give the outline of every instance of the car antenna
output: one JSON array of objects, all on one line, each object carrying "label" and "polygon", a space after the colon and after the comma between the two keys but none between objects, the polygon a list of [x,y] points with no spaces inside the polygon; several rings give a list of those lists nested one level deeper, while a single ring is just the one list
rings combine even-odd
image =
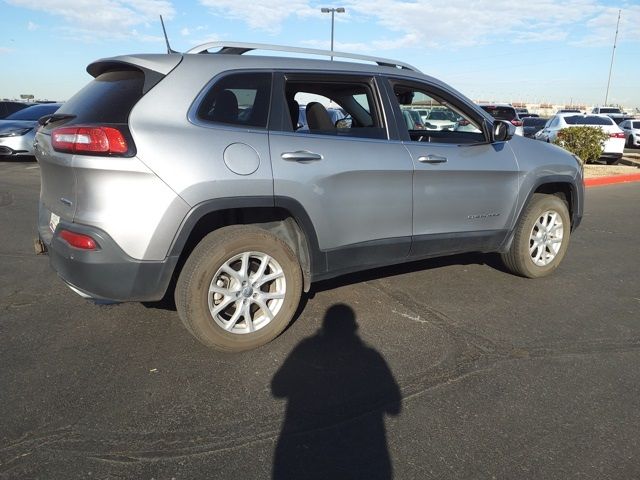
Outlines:
[{"label": "car antenna", "polygon": [[172,50],[170,46],[169,41],[165,27],[163,20],[162,15],[160,15],[160,18],[163,31],[167,47],[167,53],[171,54],[172,53],[179,53],[179,52]]}]

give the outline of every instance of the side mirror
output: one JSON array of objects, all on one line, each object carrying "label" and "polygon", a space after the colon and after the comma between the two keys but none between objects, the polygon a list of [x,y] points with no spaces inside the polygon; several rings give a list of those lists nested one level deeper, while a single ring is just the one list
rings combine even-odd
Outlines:
[{"label": "side mirror", "polygon": [[510,140],[515,134],[516,128],[514,125],[509,122],[504,121],[500,120],[496,120],[493,124],[492,131],[492,142],[501,142]]}]

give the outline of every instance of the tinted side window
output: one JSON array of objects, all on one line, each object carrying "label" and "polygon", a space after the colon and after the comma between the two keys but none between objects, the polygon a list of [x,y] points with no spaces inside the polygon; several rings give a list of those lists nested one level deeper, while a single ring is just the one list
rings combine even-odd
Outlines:
[{"label": "tinted side window", "polygon": [[225,76],[212,85],[199,106],[197,112],[197,118],[204,121],[261,128],[266,128],[268,121],[272,75],[268,73],[245,72]]},{"label": "tinted side window", "polygon": [[143,72],[136,70],[121,70],[102,73],[65,103],[58,112],[75,115],[74,123],[126,123],[133,107],[142,96],[145,77]]}]

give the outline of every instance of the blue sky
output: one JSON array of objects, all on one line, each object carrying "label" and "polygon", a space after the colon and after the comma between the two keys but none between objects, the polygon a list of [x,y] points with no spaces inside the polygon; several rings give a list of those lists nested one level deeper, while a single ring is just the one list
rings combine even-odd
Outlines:
[{"label": "blue sky", "polygon": [[172,47],[183,52],[200,43],[220,40],[269,43],[329,49],[331,15],[320,13],[320,7],[345,7],[346,13],[336,14],[335,49],[402,60],[449,83],[475,100],[599,104],[604,101],[618,10],[622,12],[609,101],[629,107],[640,107],[640,0],[623,0],[617,3],[606,0],[450,0],[446,2],[433,0],[353,0],[337,3],[296,0],[275,3],[268,0],[131,0],[0,0],[0,98],[14,98],[27,92],[43,99],[66,100],[91,79],[84,69],[94,59],[122,54],[163,52],[165,48],[158,15],[163,14]]}]

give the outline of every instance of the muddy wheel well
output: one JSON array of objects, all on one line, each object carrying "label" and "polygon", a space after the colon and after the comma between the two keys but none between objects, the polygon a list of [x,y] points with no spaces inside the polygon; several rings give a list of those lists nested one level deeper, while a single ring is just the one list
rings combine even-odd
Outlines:
[{"label": "muddy wheel well", "polygon": [[311,280],[311,264],[309,246],[304,232],[291,213],[282,208],[272,207],[257,207],[249,208],[230,209],[212,212],[205,215],[194,225],[182,250],[176,267],[173,276],[175,282],[185,262],[195,247],[206,235],[215,230],[230,225],[254,225],[269,231],[285,242],[298,257],[303,275],[304,284],[303,288],[305,292],[309,291]]}]

